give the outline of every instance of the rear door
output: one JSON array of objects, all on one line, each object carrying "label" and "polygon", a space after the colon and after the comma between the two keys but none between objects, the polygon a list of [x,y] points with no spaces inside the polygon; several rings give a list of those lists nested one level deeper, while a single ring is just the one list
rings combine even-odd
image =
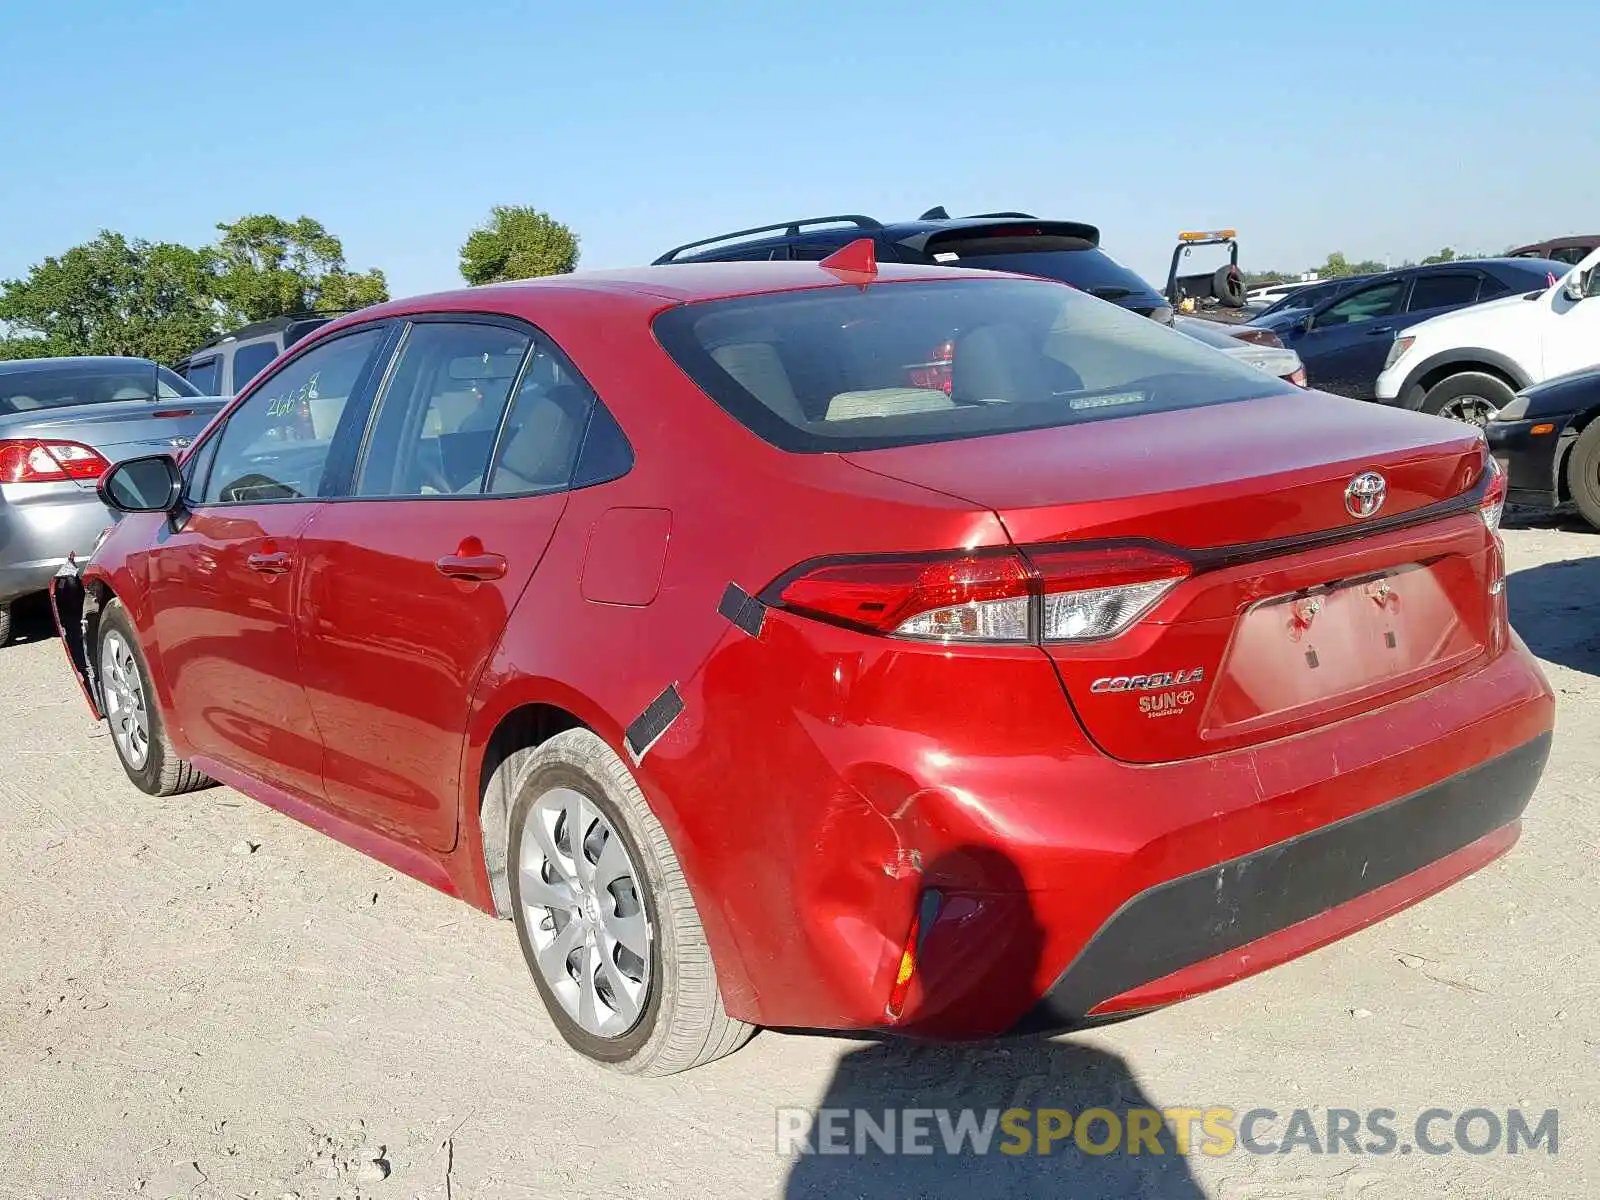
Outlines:
[{"label": "rear door", "polygon": [[329,504],[303,536],[306,582],[300,645],[302,673],[325,749],[322,770],[329,802],[363,824],[440,851],[455,844],[460,771],[470,696],[566,505],[566,488],[594,396],[554,346],[525,324],[458,316],[414,319],[377,403],[349,498]]},{"label": "rear door", "polygon": [[1355,290],[1315,313],[1309,331],[1285,339],[1300,355],[1310,377],[1320,389],[1360,399],[1373,399],[1377,379],[1394,338],[1399,315],[1404,311],[1410,280],[1398,277]]},{"label": "rear door", "polygon": [[149,583],[155,638],[172,699],[172,713],[195,753],[307,798],[321,797],[321,744],[298,672],[296,618],[304,575],[299,538],[337,483],[337,463],[360,435],[361,395],[369,385],[390,334],[388,325],[362,327],[312,347],[262,380],[193,454],[187,508],[149,554]]}]

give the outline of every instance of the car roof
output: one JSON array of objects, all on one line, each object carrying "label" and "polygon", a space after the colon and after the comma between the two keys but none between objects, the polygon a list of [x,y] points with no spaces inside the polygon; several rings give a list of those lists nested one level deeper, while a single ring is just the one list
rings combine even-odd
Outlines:
[{"label": "car roof", "polygon": [[[318,339],[345,326],[377,319],[438,311],[516,312],[571,293],[624,297],[643,302],[651,309],[744,296],[856,285],[815,262],[757,260],[717,262],[688,261],[677,264],[574,273],[455,289],[389,301],[339,319],[311,335]],[[879,263],[875,282],[952,282],[968,277],[1014,278],[1007,273],[940,266]]]},{"label": "car roof", "polygon": [[65,356],[58,357],[0,360],[0,373],[10,373],[36,369],[41,367],[67,369],[88,367],[111,368],[133,364],[147,365],[154,368],[158,365],[152,360],[135,356]]}]

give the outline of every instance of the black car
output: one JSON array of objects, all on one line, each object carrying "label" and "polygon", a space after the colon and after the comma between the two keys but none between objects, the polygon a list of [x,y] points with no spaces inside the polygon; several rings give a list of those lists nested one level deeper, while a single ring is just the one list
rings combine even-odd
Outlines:
[{"label": "black car", "polygon": [[1004,270],[1054,279],[1168,325],[1173,321],[1173,310],[1158,290],[1100,249],[1100,229],[1084,223],[1043,219],[1014,211],[951,219],[943,208],[932,209],[917,220],[886,224],[860,214],[809,218],[730,232],[677,246],[654,261],[659,264],[782,259],[820,261],[852,241],[870,236],[880,261]]},{"label": "black car", "polygon": [[1375,388],[1397,334],[1421,321],[1484,301],[1518,293],[1543,290],[1569,270],[1568,266],[1542,259],[1484,259],[1405,268],[1366,277],[1355,286],[1347,286],[1305,308],[1287,309],[1254,317],[1248,324],[1276,332],[1285,345],[1297,351],[1317,389],[1365,400],[1376,399]]},{"label": "black car", "polygon": [[1560,376],[1523,390],[1486,425],[1489,447],[1507,476],[1509,502],[1547,509],[1573,502],[1590,525],[1600,531],[1600,419],[1600,368]]}]

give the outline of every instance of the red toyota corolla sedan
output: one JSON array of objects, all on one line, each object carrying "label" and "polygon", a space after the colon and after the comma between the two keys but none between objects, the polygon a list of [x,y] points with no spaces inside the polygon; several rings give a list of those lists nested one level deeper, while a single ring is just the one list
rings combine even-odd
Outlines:
[{"label": "red toyota corolla sedan", "polygon": [[511,918],[551,1019],[583,1054],[635,1073],[672,1073],[733,1051],[757,1025],[891,1031],[951,1039],[1070,1028],[1162,1006],[1302,954],[1447,886],[1510,848],[1547,757],[1554,713],[1549,685],[1508,623],[1498,518],[1504,486],[1476,429],[1429,416],[1301,391],[1160,326],[1056,283],[999,274],[875,265],[859,244],[825,262],[683,265],[492,286],[384,304],[327,325],[264,372],[184,455],[123,462],[99,486],[124,514],[78,579],[58,580],[57,605],[74,665],[134,784],[158,795],[222,781],[488,912]]}]

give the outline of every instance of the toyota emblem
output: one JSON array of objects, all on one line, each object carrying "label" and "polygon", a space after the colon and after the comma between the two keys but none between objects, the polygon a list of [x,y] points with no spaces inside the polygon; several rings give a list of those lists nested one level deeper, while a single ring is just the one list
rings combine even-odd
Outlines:
[{"label": "toyota emblem", "polygon": [[1345,505],[1351,516],[1358,518],[1368,518],[1377,513],[1384,503],[1387,487],[1383,476],[1375,472],[1365,472],[1353,478],[1345,488]]}]

